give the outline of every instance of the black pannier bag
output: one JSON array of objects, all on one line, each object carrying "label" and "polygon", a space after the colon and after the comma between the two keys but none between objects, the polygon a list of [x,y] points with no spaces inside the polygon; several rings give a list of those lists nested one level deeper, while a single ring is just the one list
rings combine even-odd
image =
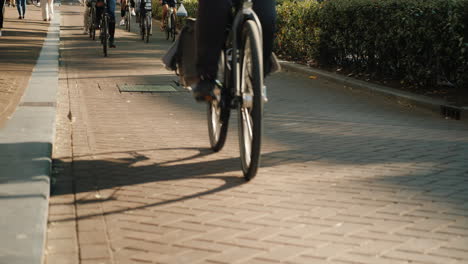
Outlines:
[{"label": "black pannier bag", "polygon": [[188,18],[178,37],[163,57],[163,62],[168,70],[176,71],[180,78],[180,82],[184,87],[188,87],[194,84],[198,81],[198,75],[196,67],[196,40],[195,27],[196,19],[192,18]]}]

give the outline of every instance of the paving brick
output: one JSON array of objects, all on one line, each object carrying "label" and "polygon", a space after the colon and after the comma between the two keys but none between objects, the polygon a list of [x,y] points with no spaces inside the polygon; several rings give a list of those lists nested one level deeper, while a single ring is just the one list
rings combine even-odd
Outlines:
[{"label": "paving brick", "polygon": [[254,257],[262,253],[262,251],[248,248],[233,248],[219,254],[208,257],[207,260],[208,262],[219,263],[239,263],[246,260],[247,259]]},{"label": "paving brick", "polygon": [[392,260],[396,260],[412,262],[433,263],[443,263],[447,262],[451,260],[450,258],[440,257],[437,256],[424,254],[416,253],[405,252],[397,250],[392,251],[384,254],[383,257]]},{"label": "paving brick", "polygon": [[45,263],[50,264],[77,264],[81,263],[79,261],[78,254],[55,254],[47,253],[45,257]]},{"label": "paving brick", "polygon": [[67,253],[74,253],[78,251],[78,246],[75,239],[73,238],[62,238],[60,239],[49,239],[47,244],[47,248],[46,251],[51,254],[55,254],[58,253],[62,254]]},{"label": "paving brick", "polygon": [[359,247],[356,247],[351,250],[350,249],[350,254],[367,256],[374,257],[381,255],[391,250],[397,246],[401,245],[401,244],[397,242],[381,241],[376,240],[372,240],[363,244]]},{"label": "paving brick", "polygon": [[107,242],[107,236],[104,230],[94,230],[92,231],[87,231],[79,232],[78,234],[80,245],[93,244],[102,244]]},{"label": "paving brick", "polygon": [[402,260],[391,259],[387,259],[375,256],[357,254],[350,252],[339,256],[333,259],[341,263],[363,264],[372,264],[376,263],[389,264],[399,264],[410,263],[410,262]]},{"label": "paving brick", "polygon": [[468,250],[465,246],[465,249],[456,249],[452,248],[442,247],[438,249],[432,251],[428,254],[431,255],[444,257],[451,258],[455,258],[453,259],[468,261]]},{"label": "paving brick", "polygon": [[106,259],[110,258],[109,247],[108,249],[107,244],[91,244],[93,245],[87,244],[80,244],[80,257],[82,260],[95,259]]}]

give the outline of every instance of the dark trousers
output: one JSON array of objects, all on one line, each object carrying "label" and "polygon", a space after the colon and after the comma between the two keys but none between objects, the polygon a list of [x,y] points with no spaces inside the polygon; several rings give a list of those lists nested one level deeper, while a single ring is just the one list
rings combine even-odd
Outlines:
[{"label": "dark trousers", "polygon": [[[109,33],[109,41],[112,42],[114,41],[115,31],[115,10],[112,9],[108,7],[106,11],[109,15],[108,27]],[[101,18],[103,14],[104,10],[104,8],[102,7],[96,7],[96,15],[97,21],[101,21]]]},{"label": "dark trousers", "polygon": [[4,14],[5,2],[7,0],[0,0],[0,29],[4,28],[3,27]]},{"label": "dark trousers", "polygon": [[[225,30],[230,19],[230,14],[233,1],[229,0],[199,0],[198,14],[196,23],[197,49],[197,68],[200,75],[210,78],[215,78],[217,71],[219,56],[225,40]],[[276,16],[276,0],[253,0],[253,8],[259,18],[262,25],[263,35],[264,69],[267,74],[270,70],[270,58],[273,46]]]},{"label": "dark trousers", "polygon": [[19,16],[23,17],[25,16],[26,8],[26,0],[16,0],[17,9],[19,14]]}]

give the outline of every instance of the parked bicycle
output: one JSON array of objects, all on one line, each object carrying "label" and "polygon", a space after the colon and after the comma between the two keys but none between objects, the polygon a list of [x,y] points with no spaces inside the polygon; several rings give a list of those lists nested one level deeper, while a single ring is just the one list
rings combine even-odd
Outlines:
[{"label": "parked bicycle", "polygon": [[267,100],[263,77],[262,27],[259,20],[252,8],[252,0],[245,0],[235,9],[227,40],[221,54],[217,79],[218,88],[215,92],[216,99],[209,102],[207,111],[209,136],[211,147],[215,152],[221,150],[224,145],[227,135],[229,118],[231,109],[237,109],[238,115],[238,120],[240,155],[242,169],[245,179],[249,180],[255,177],[260,163],[260,154],[262,134],[262,120],[264,104]]},{"label": "parked bicycle", "polygon": [[141,39],[148,43],[149,39],[152,34],[152,4],[151,0],[141,0],[140,12],[140,17],[139,22]]}]

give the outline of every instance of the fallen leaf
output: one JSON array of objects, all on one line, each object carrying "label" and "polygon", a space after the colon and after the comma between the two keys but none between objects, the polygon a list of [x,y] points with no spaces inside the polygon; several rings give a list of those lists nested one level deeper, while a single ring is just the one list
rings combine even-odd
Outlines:
[{"label": "fallen leaf", "polygon": [[308,77],[310,78],[308,79],[317,79],[317,76],[312,75]]}]

